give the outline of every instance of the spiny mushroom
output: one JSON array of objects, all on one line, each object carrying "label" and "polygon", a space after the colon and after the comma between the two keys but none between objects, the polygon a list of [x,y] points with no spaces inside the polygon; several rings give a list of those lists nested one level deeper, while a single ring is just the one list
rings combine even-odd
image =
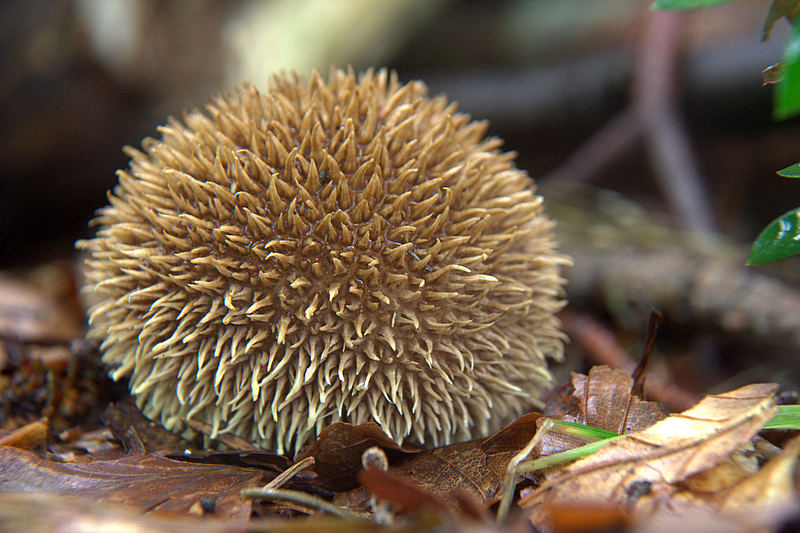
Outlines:
[{"label": "spiny mushroom", "polygon": [[132,161],[95,221],[101,228],[94,239],[77,243],[85,253],[86,290],[91,301],[89,338],[98,341],[114,380],[130,375],[130,389],[146,415],[174,431],[185,431],[187,418],[208,422],[215,435],[226,431],[278,452],[295,452],[333,421],[377,422],[389,436],[431,446],[486,435],[522,412],[550,382],[546,358],[561,358],[564,338],[554,314],[562,305],[563,282],[558,267],[567,260],[553,251],[552,226],[527,175],[513,166],[513,154],[499,152],[500,140],[486,137],[487,125],[459,112],[442,97],[428,98],[425,84],[415,81],[401,87],[393,73],[368,71],[359,78],[351,71],[333,70],[327,83],[315,72],[307,84],[293,73],[275,76],[267,93],[246,86],[160,128],[161,139],[144,139],[142,151],[125,148]]}]

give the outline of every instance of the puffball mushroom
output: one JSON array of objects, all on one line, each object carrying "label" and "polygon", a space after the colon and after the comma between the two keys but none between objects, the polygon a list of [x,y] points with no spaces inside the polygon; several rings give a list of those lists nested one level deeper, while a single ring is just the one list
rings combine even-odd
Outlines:
[{"label": "puffball mushroom", "polygon": [[173,431],[185,431],[187,418],[206,422],[216,435],[226,431],[279,453],[295,452],[333,422],[376,422],[391,438],[435,446],[489,434],[521,413],[550,382],[546,358],[561,358],[564,337],[554,313],[562,307],[563,282],[558,269],[567,260],[555,251],[552,228],[527,174],[513,166],[513,154],[499,152],[501,140],[486,137],[486,122],[474,122],[443,97],[429,98],[424,84],[417,81],[401,86],[393,73],[369,71],[358,77],[351,71],[333,70],[327,83],[316,72],[307,83],[295,74],[276,75],[266,93],[247,85],[159,128],[160,139],[145,138],[142,151],[125,148],[132,161],[95,221],[100,227],[95,238],[77,243],[85,253],[86,290],[91,301],[89,337],[98,342],[114,379],[130,375],[130,390],[145,414]]}]

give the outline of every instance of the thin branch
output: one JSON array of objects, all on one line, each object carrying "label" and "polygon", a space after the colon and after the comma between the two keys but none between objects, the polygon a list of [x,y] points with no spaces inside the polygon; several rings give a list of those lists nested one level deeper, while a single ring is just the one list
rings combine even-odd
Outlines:
[{"label": "thin branch", "polygon": [[[565,312],[560,315],[565,328],[570,337],[586,351],[587,358],[597,364],[605,364],[613,368],[617,368],[630,372],[634,370],[636,365],[611,332],[598,322],[588,316]],[[684,390],[673,384],[668,383],[656,376],[649,376],[647,386],[647,396],[666,405],[671,409],[679,412],[687,409],[699,401],[698,397]]]},{"label": "thin branch", "polygon": [[644,139],[655,174],[661,188],[675,213],[686,227],[694,232],[707,233],[715,230],[711,210],[691,148],[688,133],[681,120],[676,102],[676,81],[681,59],[681,31],[685,14],[674,12],[653,12],[648,17],[634,69],[631,104],[591,137],[560,166],[543,178],[542,182],[548,184],[548,188],[562,194],[569,192],[576,183],[588,180],[628,150],[640,136]]},{"label": "thin branch", "polygon": [[608,165],[629,150],[642,133],[642,124],[637,112],[633,107],[627,107],[608,121],[601,129],[597,131],[582,145],[571,154],[563,163],[540,180],[542,184],[546,185],[550,194],[565,195],[572,191],[578,183],[586,182]]},{"label": "thin branch", "polygon": [[688,133],[680,118],[676,103],[676,82],[680,65],[682,29],[686,14],[679,12],[653,12],[648,18],[643,34],[643,39],[634,74],[634,103],[644,127],[644,136],[655,174],[669,202],[686,227],[694,231],[707,233],[715,229],[710,213],[710,207],[690,145]]}]

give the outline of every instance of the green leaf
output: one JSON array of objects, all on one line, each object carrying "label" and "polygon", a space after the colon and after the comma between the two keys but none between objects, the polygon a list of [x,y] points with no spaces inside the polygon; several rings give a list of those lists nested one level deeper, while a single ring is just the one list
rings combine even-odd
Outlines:
[{"label": "green leaf", "polygon": [[776,85],[774,115],[777,119],[784,119],[797,114],[800,110],[800,25],[795,25],[784,49],[782,60],[782,80]]},{"label": "green leaf", "polygon": [[800,429],[800,405],[780,405],[778,414],[774,417],[765,425],[763,429],[777,429],[796,430]]},{"label": "green leaf", "polygon": [[800,0],[774,0],[771,4],[767,15],[764,22],[762,36],[762,41],[769,40],[773,25],[782,17],[787,17],[790,21],[794,21],[797,14],[800,9]]},{"label": "green leaf", "polygon": [[756,239],[747,262],[748,265],[758,265],[786,258],[796,254],[800,252],[800,208],[796,208],[782,215],[767,226]]},{"label": "green leaf", "polygon": [[685,10],[696,9],[714,6],[730,2],[735,0],[656,0],[651,7],[652,9],[675,10]]},{"label": "green leaf", "polygon": [[794,178],[800,178],[800,163],[795,163],[797,164],[792,165],[781,170],[777,171],[777,174],[783,177]]}]

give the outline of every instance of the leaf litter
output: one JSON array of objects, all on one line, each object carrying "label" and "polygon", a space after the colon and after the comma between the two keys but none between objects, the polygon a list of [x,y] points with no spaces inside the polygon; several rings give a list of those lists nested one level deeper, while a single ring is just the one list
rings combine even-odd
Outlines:
[{"label": "leaf litter", "polygon": [[75,495],[106,503],[122,503],[149,512],[155,511],[179,513],[188,513],[193,504],[203,498],[215,501],[215,515],[224,518],[244,520],[250,516],[251,502],[240,499],[239,490],[261,484],[266,476],[263,470],[222,465],[195,464],[154,456],[127,456],[119,459],[78,464],[57,463],[40,457],[30,452],[9,447],[0,447],[0,492],[49,492],[64,495]]},{"label": "leaf litter", "polygon": [[[245,498],[241,494],[278,483],[285,492],[307,494],[311,500],[323,501],[395,528],[430,529],[442,524],[480,524],[487,531],[520,526],[520,518],[541,528],[556,526],[579,530],[606,524],[635,531],[658,531],[662,524],[686,523],[695,516],[742,531],[776,529],[797,502],[799,438],[794,431],[780,431],[781,450],[756,434],[775,413],[775,385],[759,384],[708,397],[691,409],[670,417],[659,403],[643,400],[630,374],[602,366],[593,367],[587,375],[577,374],[558,390],[543,413],[528,413],[488,438],[432,449],[395,444],[375,425],[333,424],[293,461],[227,438],[228,451],[206,450],[201,438],[188,442],[144,418],[129,399],[111,404],[101,416],[106,428],[93,424],[69,427],[71,404],[64,403],[76,381],[75,358],[93,359],[85,348],[65,347],[78,330],[53,326],[54,304],[27,291],[6,303],[16,310],[3,328],[26,332],[16,341],[3,340],[5,376],[23,376],[2,408],[11,414],[30,397],[38,399],[28,415],[5,417],[0,425],[0,529],[12,530],[10,519],[25,516],[26,530],[46,523],[29,509],[48,508],[64,519],[109,520],[155,531],[220,531],[273,529],[304,530],[317,522],[274,520],[317,513],[322,507]],[[548,417],[624,435],[583,459],[516,476],[518,512],[499,526],[489,523],[512,460],[527,447]],[[524,459],[535,460],[575,449],[590,440],[555,426]],[[386,469],[362,469],[362,456],[376,446],[386,458]],[[325,527],[332,531],[359,531],[365,522],[328,517]],[[81,402],[86,403],[96,389],[82,385]],[[108,404],[107,396],[96,396],[92,409]],[[35,354],[41,345],[52,354],[47,360]],[[3,285],[6,294],[17,294],[13,285]],[[21,370],[36,378],[26,382]]]},{"label": "leaf litter", "polygon": [[[696,406],[682,413],[670,416],[641,431],[631,433],[603,447],[596,453],[567,466],[548,478],[544,484],[524,495],[519,504],[527,510],[533,525],[546,523],[548,504],[568,500],[611,503],[626,509],[635,514],[651,516],[657,512],[668,511],[677,506],[671,498],[681,493],[683,483],[692,477],[714,468],[724,462],[738,449],[749,444],[758,431],[778,411],[772,396],[778,387],[773,384],[754,384],[723,394],[707,396]],[[631,496],[636,490],[643,491],[634,500]]]}]

